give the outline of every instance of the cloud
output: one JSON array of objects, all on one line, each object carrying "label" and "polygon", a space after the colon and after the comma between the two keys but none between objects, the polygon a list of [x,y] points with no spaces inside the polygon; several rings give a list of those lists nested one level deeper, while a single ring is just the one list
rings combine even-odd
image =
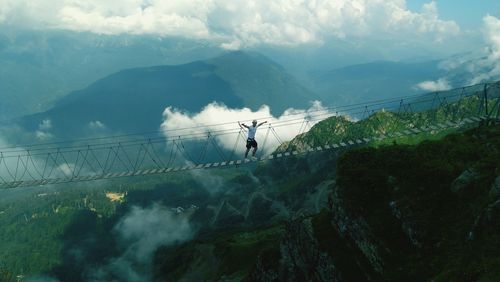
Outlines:
[{"label": "cloud", "polygon": [[[21,151],[25,148],[15,148],[16,152],[12,152],[13,150],[11,143],[10,145],[0,134],[0,148],[2,148],[0,158],[0,182],[9,182],[13,181],[18,180],[22,173],[16,173],[16,169],[19,172],[24,170],[24,164],[29,163],[26,158],[19,158],[17,151]],[[34,163],[38,163],[38,161],[34,159]]]},{"label": "cloud", "polygon": [[[41,173],[47,178],[63,178],[72,176],[74,171],[81,171],[82,174],[88,173],[88,171],[79,167],[82,163],[80,162],[78,167],[73,163],[62,163],[62,157],[56,157],[54,153],[49,160],[48,155],[43,156],[34,154],[28,155],[26,148],[20,147],[15,147],[0,136],[0,146],[1,150],[0,161],[0,182],[9,182],[22,180],[24,181],[28,181],[42,178]],[[54,163],[54,159],[57,159],[58,163]]]},{"label": "cloud", "polygon": [[98,120],[93,121],[89,122],[88,127],[92,130],[101,130],[106,128],[105,124]]},{"label": "cloud", "polygon": [[152,257],[157,248],[161,246],[181,243],[192,238],[194,231],[189,222],[189,218],[183,214],[176,215],[171,211],[159,205],[156,204],[148,208],[132,207],[131,211],[120,220],[114,228],[117,238],[125,248],[121,256],[111,259],[109,263],[97,269],[88,270],[88,281],[127,281],[132,282],[147,281],[151,280],[152,268],[151,270]]},{"label": "cloud", "polygon": [[[168,107],[163,113],[164,119],[161,128],[167,138],[178,135],[185,136],[189,135],[199,137],[199,140],[206,140],[209,131],[219,133],[226,132],[226,134],[213,134],[218,143],[225,149],[231,151],[236,143],[236,156],[242,156],[245,149],[246,131],[242,131],[240,137],[238,134],[239,127],[237,121],[251,125],[251,120],[258,119],[259,123],[267,120],[269,124],[265,124],[258,128],[256,135],[256,139],[259,144],[259,152],[269,153],[276,149],[280,141],[286,141],[290,140],[302,131],[306,130],[322,119],[332,115],[329,111],[320,104],[322,103],[315,101],[308,110],[300,109],[289,109],[284,112],[282,116],[276,117],[273,116],[269,107],[265,105],[255,112],[248,108],[236,109],[231,109],[224,105],[215,102],[207,105],[198,113],[192,114]],[[271,125],[279,138],[275,137],[269,125]],[[234,123],[226,123],[229,121],[234,121]]]},{"label": "cloud", "polygon": [[52,123],[50,119],[44,119],[39,125],[39,130],[48,130],[52,128]]},{"label": "cloud", "polygon": [[484,27],[484,31],[485,37],[489,45],[485,50],[486,58],[479,60],[475,62],[470,67],[471,71],[478,70],[479,72],[470,83],[473,84],[485,81],[492,80],[496,80],[500,79],[500,19],[489,15],[483,18]]},{"label": "cloud", "polygon": [[205,170],[190,170],[189,172],[192,178],[202,187],[212,195],[217,194],[221,192],[227,192],[227,181],[224,177],[217,175]]},{"label": "cloud", "polygon": [[214,41],[223,48],[234,49],[259,45],[293,45],[322,43],[328,38],[352,38],[369,37],[377,39],[385,36],[411,39],[415,37],[424,37],[433,41],[440,41],[459,34],[461,30],[455,21],[440,20],[436,0],[425,4],[420,12],[413,12],[408,9],[404,0],[330,0],[298,1],[282,0],[272,1],[256,0],[252,1],[240,0],[194,0],[178,1],[144,0],[109,1],[93,0],[42,0],[38,1],[18,0],[3,0],[0,5],[0,23],[11,26],[39,29],[45,28],[92,32],[102,34],[148,34],[164,36],[177,36]]},{"label": "cloud", "polygon": [[431,92],[440,91],[450,90],[452,88],[448,80],[444,78],[441,78],[435,81],[425,81],[418,84],[417,83],[417,88],[427,91]]},{"label": "cloud", "polygon": [[46,132],[38,130],[35,133],[35,137],[40,141],[46,141],[52,139],[54,137],[53,134]]},{"label": "cloud", "polygon": [[483,35],[486,46],[481,51],[463,55],[455,56],[440,63],[439,67],[450,73],[449,78],[443,78],[436,81],[426,81],[419,84],[418,87],[428,90],[432,88],[448,87],[448,82],[457,72],[460,76],[459,79],[463,86],[500,80],[500,19],[493,16],[488,15],[483,18]]},{"label": "cloud", "polygon": [[57,167],[56,175],[60,177],[67,177],[72,176],[75,171],[75,164],[71,163],[69,164],[62,164]]},{"label": "cloud", "polygon": [[35,131],[35,136],[38,140],[42,141],[46,141],[51,139],[54,137],[52,133],[49,132],[50,129],[52,129],[52,121],[49,119],[45,119],[39,124],[38,128],[39,129]]}]

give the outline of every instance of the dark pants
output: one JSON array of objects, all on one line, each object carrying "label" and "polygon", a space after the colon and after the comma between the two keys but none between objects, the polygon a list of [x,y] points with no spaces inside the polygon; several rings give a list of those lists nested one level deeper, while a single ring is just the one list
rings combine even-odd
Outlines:
[{"label": "dark pants", "polygon": [[257,148],[258,145],[256,141],[254,140],[256,139],[249,139],[251,138],[247,139],[246,148],[249,149],[252,147],[255,148]]},{"label": "dark pants", "polygon": [[248,155],[248,153],[252,147],[254,148],[252,154],[252,156],[255,156],[257,149],[258,144],[257,143],[255,140],[256,139],[252,139],[248,138],[247,140],[246,147],[247,149],[245,153],[245,159]]}]

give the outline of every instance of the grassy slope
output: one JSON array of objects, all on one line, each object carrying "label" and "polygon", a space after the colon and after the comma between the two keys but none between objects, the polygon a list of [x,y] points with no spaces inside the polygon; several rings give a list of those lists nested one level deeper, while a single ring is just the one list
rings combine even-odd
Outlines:
[{"label": "grassy slope", "polygon": [[[320,122],[311,128],[307,133],[299,135],[289,142],[285,142],[278,150],[293,150],[297,148],[305,148],[309,146],[314,147],[320,145],[338,143],[342,141],[352,140],[365,137],[374,137],[383,134],[399,132],[409,128],[433,125],[451,120],[458,120],[462,118],[477,115],[477,111],[480,99],[476,97],[469,97],[459,102],[450,104],[446,107],[411,113],[400,113],[389,111],[380,111],[358,121],[352,121],[344,116],[337,116],[331,117]],[[406,138],[407,142],[419,142],[431,138],[437,133],[432,132]],[[394,140],[389,139],[384,142],[391,142]]]}]

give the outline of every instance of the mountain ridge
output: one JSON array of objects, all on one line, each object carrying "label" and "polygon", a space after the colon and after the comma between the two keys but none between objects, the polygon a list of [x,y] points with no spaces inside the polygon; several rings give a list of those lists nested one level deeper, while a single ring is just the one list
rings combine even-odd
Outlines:
[{"label": "mountain ridge", "polygon": [[416,88],[417,84],[423,81],[430,80],[435,80],[443,76],[446,72],[438,67],[440,61],[434,60],[425,62],[411,63],[388,61],[378,61],[367,63],[352,65],[331,70],[315,71],[308,72],[311,82],[315,87],[313,88],[324,101],[333,104],[357,103],[366,100],[371,100],[375,98],[391,98],[412,93],[419,93],[423,91]]},{"label": "mountain ridge", "polygon": [[87,87],[64,97],[50,110],[20,119],[22,126],[33,133],[44,120],[51,120],[55,136],[70,138],[79,135],[78,129],[85,128],[92,122],[99,121],[108,129],[117,132],[137,132],[156,131],[161,123],[163,110],[168,106],[192,113],[200,111],[203,107],[212,102],[224,103],[227,107],[236,108],[248,107],[255,111],[265,104],[269,106],[274,115],[278,115],[289,107],[304,108],[308,107],[309,101],[317,98],[314,93],[310,92],[275,62],[259,54],[242,52],[230,52],[209,60],[197,61],[180,65],[164,65],[123,70],[99,80]]}]

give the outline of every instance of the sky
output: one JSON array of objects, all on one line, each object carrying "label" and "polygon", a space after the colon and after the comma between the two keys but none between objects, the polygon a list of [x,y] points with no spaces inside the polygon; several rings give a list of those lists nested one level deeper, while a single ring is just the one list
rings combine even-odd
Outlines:
[{"label": "sky", "polygon": [[144,35],[165,38],[181,38],[205,42],[225,50],[236,50],[273,48],[273,50],[307,50],[303,55],[312,50],[321,50],[319,58],[334,54],[338,57],[363,58],[352,62],[380,60],[407,61],[442,59],[456,55],[475,52],[494,61],[499,48],[500,0],[471,1],[467,0],[255,0],[123,0],[119,1],[87,0],[0,0],[0,30],[60,30],[108,35]]},{"label": "sky", "polygon": [[468,47],[473,40],[464,40],[465,37],[477,36],[482,30],[484,17],[488,14],[500,19],[500,1],[486,0],[477,1],[453,0],[309,0],[198,0],[169,1],[161,0],[131,0],[113,1],[91,0],[0,0],[0,27],[44,30],[49,29],[58,29],[76,31],[86,31],[101,34],[146,34],[165,37],[174,36],[211,41],[225,49],[240,49],[258,46],[278,46],[283,47],[313,45],[321,46],[332,39],[363,43],[392,41],[399,43],[403,46],[433,43],[433,48],[450,48],[449,43],[453,43],[452,50],[461,45]]},{"label": "sky", "polygon": [[[500,18],[500,1],[496,0],[482,0],[478,1],[462,0],[437,0],[436,3],[439,9],[440,17],[445,20],[452,20],[458,23],[463,29],[475,29],[480,28],[483,24],[482,18],[488,14]],[[408,9],[415,12],[419,12],[422,6],[430,1],[426,0],[408,0],[407,5]]]}]

